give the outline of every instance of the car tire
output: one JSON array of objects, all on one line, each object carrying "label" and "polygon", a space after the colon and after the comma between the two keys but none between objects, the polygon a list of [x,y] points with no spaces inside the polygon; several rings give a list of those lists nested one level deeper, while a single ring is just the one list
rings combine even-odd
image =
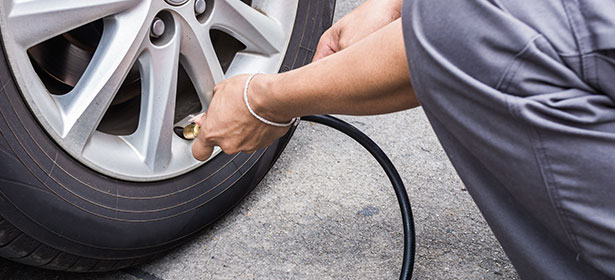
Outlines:
[{"label": "car tire", "polygon": [[[255,187],[271,167],[289,140],[292,132],[265,149],[252,154],[218,155],[205,164],[185,174],[160,181],[148,182],[133,182],[109,177],[89,168],[74,158],[52,139],[27,105],[8,64],[4,48],[0,50],[0,256],[26,264],[54,270],[88,272],[116,270],[150,260],[183,243],[230,210]],[[335,0],[300,0],[291,40],[280,71],[288,71],[310,62],[321,34],[331,25]]]}]

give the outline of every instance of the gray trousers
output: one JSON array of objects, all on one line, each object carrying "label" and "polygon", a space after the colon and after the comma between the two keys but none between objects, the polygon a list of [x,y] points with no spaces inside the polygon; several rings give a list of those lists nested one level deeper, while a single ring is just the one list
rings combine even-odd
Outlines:
[{"label": "gray trousers", "polygon": [[404,34],[412,82],[419,100],[444,148],[466,186],[521,277],[525,279],[602,279],[615,278],[615,0],[406,0],[403,9]]}]

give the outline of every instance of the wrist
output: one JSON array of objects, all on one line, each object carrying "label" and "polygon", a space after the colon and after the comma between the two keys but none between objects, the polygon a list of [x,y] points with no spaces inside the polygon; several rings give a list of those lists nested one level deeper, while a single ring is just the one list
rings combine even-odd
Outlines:
[{"label": "wrist", "polygon": [[280,123],[286,123],[296,116],[288,113],[288,104],[285,104],[282,92],[279,86],[279,75],[265,74],[259,74],[251,82],[248,94],[251,106],[256,114],[268,120]]}]

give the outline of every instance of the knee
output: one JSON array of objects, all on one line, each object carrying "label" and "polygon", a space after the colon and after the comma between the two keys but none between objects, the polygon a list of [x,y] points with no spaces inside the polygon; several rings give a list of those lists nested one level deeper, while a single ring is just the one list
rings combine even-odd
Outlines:
[{"label": "knee", "polygon": [[444,0],[415,0],[407,1],[404,7],[404,35],[412,74],[425,76],[430,78],[447,74],[478,81],[490,87],[495,87],[508,64],[537,34],[534,30],[528,27],[489,1],[458,0],[454,1]]},{"label": "knee", "polygon": [[458,34],[465,32],[461,17],[468,17],[461,15],[465,0],[454,1],[446,0],[413,0],[405,2],[404,8],[404,25],[407,31],[408,39],[414,41],[426,41],[432,44],[447,43],[459,37]]}]

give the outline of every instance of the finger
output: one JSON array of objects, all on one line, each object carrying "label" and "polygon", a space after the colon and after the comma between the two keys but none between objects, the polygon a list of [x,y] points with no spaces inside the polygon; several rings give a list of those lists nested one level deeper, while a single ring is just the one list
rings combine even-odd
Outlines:
[{"label": "finger", "polygon": [[335,51],[331,46],[333,39],[331,35],[331,30],[327,30],[321,37],[318,44],[314,57],[312,61],[313,62],[317,61],[325,57],[334,53],[335,53]]},{"label": "finger", "polygon": [[324,47],[324,49],[322,49],[316,53],[314,57],[312,62],[315,62],[319,60],[335,53],[335,51],[334,50],[327,46]]},{"label": "finger", "polygon": [[252,148],[254,149],[250,149],[243,151],[244,153],[252,155],[250,154],[252,154],[259,150],[259,148]]},{"label": "finger", "polygon": [[203,113],[199,114],[193,117],[188,121],[191,122],[195,123],[200,126],[202,124],[202,120],[205,116],[206,113]]},{"label": "finger", "polygon": [[210,158],[213,152],[214,148],[214,144],[212,143],[206,143],[199,138],[197,138],[194,142],[192,146],[192,153],[194,158],[200,161],[204,161]]}]

